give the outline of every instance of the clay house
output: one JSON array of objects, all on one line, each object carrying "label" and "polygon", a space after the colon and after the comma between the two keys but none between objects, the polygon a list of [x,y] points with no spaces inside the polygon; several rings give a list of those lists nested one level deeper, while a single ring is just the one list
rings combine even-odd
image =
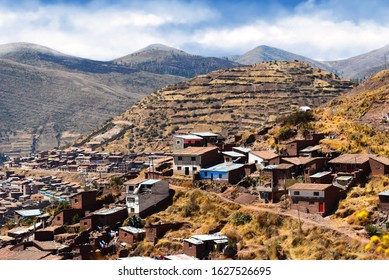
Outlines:
[{"label": "clay house", "polygon": [[32,209],[28,210],[15,210],[15,221],[18,223],[23,220],[28,219],[33,219],[41,215],[41,211],[38,209]]},{"label": "clay house", "polygon": [[327,164],[329,159],[325,157],[317,157],[313,158],[309,157],[283,157],[281,160],[282,163],[286,163],[295,165],[295,171],[297,176],[300,175],[304,175],[308,181],[307,177],[311,175],[312,174],[322,171],[327,167]]},{"label": "clay house", "polygon": [[127,207],[116,206],[111,208],[103,208],[92,213],[85,217],[80,219],[80,227],[87,229],[97,229],[97,227],[109,227],[113,229],[120,227],[123,222],[128,216]]},{"label": "clay house", "polygon": [[387,157],[381,156],[378,156],[374,157],[370,157],[369,162],[370,167],[372,175],[388,175],[389,173],[389,158]]},{"label": "clay house", "polygon": [[81,209],[84,211],[93,211],[103,206],[99,204],[96,199],[97,195],[97,191],[93,190],[89,191],[86,191],[74,194],[70,196],[69,197],[71,204],[71,208],[76,209]]},{"label": "clay house", "polygon": [[266,178],[264,181],[260,181],[257,188],[259,192],[261,199],[275,203],[279,201],[282,195],[286,194],[286,187],[287,181],[294,177],[294,171],[295,165],[291,164],[282,163],[277,165],[268,165],[264,167],[260,174]]},{"label": "clay house", "polygon": [[243,164],[247,162],[246,156],[240,153],[239,153],[232,151],[223,151],[222,153],[224,160],[225,163],[243,163]]},{"label": "clay house", "polygon": [[175,230],[181,227],[183,223],[161,223],[157,224],[152,224],[148,225],[145,227],[146,233],[146,241],[154,243],[154,244],[157,243],[158,239],[162,238],[167,232],[171,230]]},{"label": "clay house", "polygon": [[186,135],[177,135],[173,136],[173,152],[179,151],[189,147],[203,147],[204,145],[204,141],[202,137],[196,135],[190,134]]},{"label": "clay house", "polygon": [[347,173],[351,173],[361,171],[364,175],[368,175],[370,172],[370,167],[369,160],[372,156],[373,155],[365,154],[343,154],[329,161],[329,163],[333,168],[334,172],[338,173],[340,172]]},{"label": "clay house", "polygon": [[389,211],[389,189],[378,194],[379,202],[378,208],[383,211]]},{"label": "clay house", "polygon": [[120,227],[118,233],[120,242],[124,242],[130,245],[132,245],[137,242],[140,241],[142,241],[145,237],[145,229],[142,229],[129,226],[125,226],[127,227]]},{"label": "clay house", "polygon": [[126,182],[126,204],[128,211],[128,215],[138,215],[143,218],[149,214],[159,206],[164,203],[169,199],[169,184],[167,181],[158,179],[146,179],[136,178]]},{"label": "clay house", "polygon": [[222,182],[226,182],[231,184],[235,184],[239,182],[245,175],[245,171],[244,164],[224,163],[216,165],[206,168],[202,168],[199,173],[200,179],[204,180],[208,180]]},{"label": "clay house", "polygon": [[191,256],[199,259],[203,259],[207,258],[210,252],[222,252],[228,243],[228,237],[219,233],[214,234],[196,235],[184,240],[184,244],[183,253],[189,256]]},{"label": "clay house", "polygon": [[304,149],[310,146],[314,146],[319,144],[320,140],[324,139],[325,135],[320,133],[314,133],[314,134],[307,136],[306,139],[297,139],[290,141],[286,143],[286,147],[285,156],[295,156],[293,157],[299,156],[299,152]]},{"label": "clay house", "polygon": [[219,153],[218,148],[214,147],[190,147],[173,153],[173,174],[186,176],[193,177],[194,174],[198,173],[201,168],[203,168],[214,165],[218,163],[222,162],[222,158]]},{"label": "clay house", "polygon": [[264,169],[262,168],[268,165],[275,165],[280,164],[280,156],[272,151],[268,150],[266,151],[250,151],[249,154],[248,159],[248,163],[254,163],[257,167],[257,169]]},{"label": "clay house", "polygon": [[55,214],[52,220],[51,226],[58,226],[69,225],[77,222],[79,218],[84,216],[86,212],[82,209],[65,209]]},{"label": "clay house", "polygon": [[334,212],[337,208],[339,201],[344,195],[343,190],[330,184],[318,184],[296,183],[288,188],[288,194],[291,200],[291,209],[294,209],[308,213],[316,214],[316,213],[321,215],[326,216]]},{"label": "clay house", "polygon": [[318,172],[309,176],[309,179],[310,183],[321,184],[331,184],[333,180],[333,177],[331,171],[321,171],[323,172]]},{"label": "clay house", "polygon": [[46,228],[38,229],[34,234],[34,240],[41,241],[53,241],[55,237],[55,235],[62,234],[66,232],[65,228],[62,226],[51,226]]}]

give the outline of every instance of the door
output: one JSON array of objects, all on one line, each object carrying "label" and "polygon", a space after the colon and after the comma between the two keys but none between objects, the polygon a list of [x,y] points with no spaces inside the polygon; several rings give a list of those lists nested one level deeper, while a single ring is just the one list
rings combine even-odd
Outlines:
[{"label": "door", "polygon": [[319,213],[324,213],[324,202],[319,202]]},{"label": "door", "polygon": [[185,167],[185,175],[188,176],[189,174],[189,167]]}]

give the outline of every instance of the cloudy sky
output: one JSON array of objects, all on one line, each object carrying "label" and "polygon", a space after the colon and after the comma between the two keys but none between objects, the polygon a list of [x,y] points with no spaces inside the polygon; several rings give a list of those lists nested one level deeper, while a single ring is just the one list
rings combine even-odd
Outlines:
[{"label": "cloudy sky", "polygon": [[296,0],[254,1],[242,0],[238,1],[216,0],[212,1],[200,0],[196,1],[184,0],[124,0],[120,1],[108,0],[38,0],[28,1],[0,0],[0,44],[15,42],[28,42],[43,45],[70,55],[101,60],[109,60],[126,55],[154,43],[160,43],[181,49],[190,53],[208,56],[221,56],[242,54],[260,45],[268,45],[320,60],[332,60],[351,57],[389,44],[389,2],[385,0]]}]

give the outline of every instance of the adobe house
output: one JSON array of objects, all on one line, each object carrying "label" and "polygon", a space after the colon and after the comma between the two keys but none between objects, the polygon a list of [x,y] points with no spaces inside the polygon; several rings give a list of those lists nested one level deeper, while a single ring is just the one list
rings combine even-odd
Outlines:
[{"label": "adobe house", "polygon": [[147,216],[150,212],[168,199],[170,195],[169,190],[169,184],[167,181],[158,179],[148,179],[137,178],[130,180],[125,183],[126,189],[126,204],[128,211],[128,215],[138,215],[143,218]]},{"label": "adobe house", "polygon": [[91,191],[86,191],[74,194],[69,197],[71,202],[71,207],[74,209],[81,209],[85,211],[90,210],[92,211],[97,209],[101,206],[96,202],[97,191],[93,190]]},{"label": "adobe house", "polygon": [[320,140],[324,139],[325,135],[326,134],[317,133],[313,133],[315,134],[310,135],[305,139],[297,139],[290,141],[286,143],[286,150],[285,155],[288,156],[298,156],[300,151],[310,146],[314,146],[319,144]]},{"label": "adobe house", "polygon": [[120,227],[119,230],[118,235],[119,233],[119,240],[128,244],[131,245],[138,241],[142,241],[145,237],[145,229],[142,229],[129,226],[125,226],[127,227]]},{"label": "adobe house", "polygon": [[87,229],[95,229],[98,227],[109,227],[113,229],[117,229],[123,222],[128,216],[127,207],[116,206],[111,208],[103,208],[94,212],[89,215],[85,217],[80,219],[80,227]]},{"label": "adobe house", "polygon": [[248,159],[248,163],[253,163],[257,165],[261,169],[266,166],[269,165],[275,165],[280,164],[280,159],[279,155],[269,150],[265,151],[250,151],[249,154]]},{"label": "adobe house", "polygon": [[310,183],[321,184],[331,184],[333,180],[333,177],[331,171],[321,171],[323,172],[318,172],[309,176],[310,182]]},{"label": "adobe house", "polygon": [[52,226],[41,229],[38,229],[34,234],[34,240],[41,241],[53,241],[55,236],[55,235],[62,234],[66,232],[65,228],[62,226]]},{"label": "adobe house", "polygon": [[340,172],[351,173],[357,171],[361,171],[364,175],[368,175],[370,172],[370,167],[369,160],[372,156],[373,155],[365,154],[343,154],[329,161],[329,163],[333,168],[336,173]]},{"label": "adobe house", "polygon": [[219,233],[213,234],[195,235],[188,239],[184,239],[184,244],[183,253],[190,256],[200,259],[204,259],[208,256],[210,252],[216,251],[221,253],[228,243],[228,237]]},{"label": "adobe house", "polygon": [[173,138],[173,152],[179,151],[184,149],[188,147],[201,147],[205,146],[205,143],[203,138],[199,136],[191,134],[187,134],[189,135],[174,135]]},{"label": "adobe house", "polygon": [[369,162],[370,167],[372,175],[385,175],[389,174],[389,158],[382,156],[377,156],[375,157],[370,157]]},{"label": "adobe house", "polygon": [[299,156],[314,157],[319,157],[321,155],[321,151],[322,149],[320,145],[315,145],[317,146],[309,146],[299,151]]},{"label": "adobe house", "polygon": [[286,163],[295,165],[296,176],[297,175],[303,175],[310,176],[310,175],[324,170],[327,166],[328,161],[329,159],[325,157],[313,157],[315,158],[309,157],[283,157],[281,160],[282,163]]},{"label": "adobe house", "polygon": [[60,212],[54,215],[51,225],[54,226],[59,226],[68,225],[72,223],[73,222],[77,222],[79,218],[84,216],[85,215],[85,211],[82,209],[65,209]]},{"label": "adobe house", "polygon": [[161,238],[170,230],[174,230],[179,229],[182,225],[182,223],[161,223],[159,224],[154,224],[148,225],[145,227],[146,233],[146,241],[155,243]]},{"label": "adobe house", "polygon": [[245,175],[245,169],[244,164],[224,163],[223,163],[207,168],[200,169],[200,179],[204,180],[205,179],[211,180],[212,181],[227,182],[231,184],[235,184],[239,182]]},{"label": "adobe house", "polygon": [[331,184],[318,184],[296,183],[288,188],[288,194],[292,203],[290,208],[314,214],[319,214],[323,216],[326,216],[332,213],[337,209],[338,203],[340,199],[344,194],[344,193],[340,188],[336,187]]},{"label": "adobe house", "polygon": [[182,175],[191,177],[195,174],[202,168],[206,167],[222,162],[222,158],[219,153],[218,148],[214,147],[189,147],[182,150],[173,153],[173,175]]},{"label": "adobe house", "polygon": [[379,203],[378,208],[381,210],[385,211],[389,211],[389,189],[378,194],[379,199]]},{"label": "adobe house", "polygon": [[229,163],[246,163],[247,161],[247,160],[246,156],[240,153],[239,153],[232,151],[223,151],[222,153],[224,160],[224,162]]}]

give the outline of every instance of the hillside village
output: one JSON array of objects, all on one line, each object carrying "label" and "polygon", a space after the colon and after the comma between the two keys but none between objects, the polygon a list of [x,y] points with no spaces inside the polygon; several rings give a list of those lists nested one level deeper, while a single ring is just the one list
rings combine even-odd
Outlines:
[{"label": "hillside village", "polygon": [[[376,206],[372,206],[371,212],[379,213],[379,219],[356,230],[354,240],[362,248],[369,245],[370,236],[379,234],[387,237],[389,202],[388,180],[384,180],[389,174],[389,158],[378,154],[342,153],[327,149],[320,143],[333,136],[312,131],[304,136],[298,135],[282,142],[285,149],[278,151],[270,147],[259,149],[247,146],[239,146],[240,136],[225,137],[210,131],[194,131],[187,134],[174,134],[172,142],[171,152],[133,153],[109,153],[96,150],[96,143],[90,142],[81,147],[43,151],[32,156],[5,162],[0,173],[0,222],[3,226],[0,238],[0,259],[127,259],[141,256],[167,260],[183,259],[258,258],[257,253],[249,253],[243,244],[249,242],[248,237],[237,238],[231,227],[237,227],[251,224],[255,216],[259,213],[290,215],[294,223],[299,220],[302,235],[301,219],[307,224],[323,221],[336,215],[338,209],[354,190],[365,186],[374,178],[382,178],[385,189],[375,194]],[[207,226],[196,228],[193,215],[204,207],[200,201],[204,199],[220,200],[218,208],[228,202],[226,210],[221,210],[223,217]],[[389,251],[384,239],[379,253],[374,254],[361,250],[362,258],[387,258]],[[59,174],[78,174],[83,179],[76,183],[62,180]],[[277,247],[275,255],[263,253],[261,258],[292,258]],[[355,258],[344,251],[336,252],[339,259]],[[190,197],[188,204],[179,207],[186,195]],[[310,108],[300,108],[304,114],[310,114]],[[259,207],[247,212],[243,211],[244,207]],[[209,213],[215,207],[211,201],[208,205]],[[268,217],[268,222],[278,218]],[[363,213],[351,213],[360,217]],[[157,253],[153,253],[153,248],[158,248]],[[268,233],[269,240],[274,237]]]}]

